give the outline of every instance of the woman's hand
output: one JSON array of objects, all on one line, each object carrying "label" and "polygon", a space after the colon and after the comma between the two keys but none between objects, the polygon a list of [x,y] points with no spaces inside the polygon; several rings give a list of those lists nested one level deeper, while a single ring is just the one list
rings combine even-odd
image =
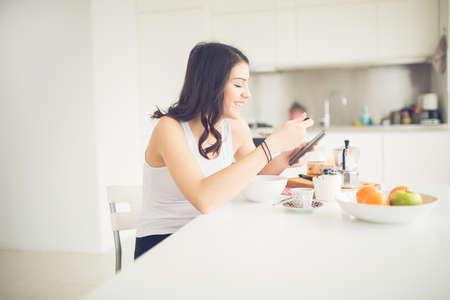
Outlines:
[{"label": "woman's hand", "polygon": [[[300,167],[305,164],[306,160],[306,155],[304,155],[297,160],[293,165],[289,166],[289,162],[290,158],[296,154],[301,148],[305,147],[308,143],[309,142],[302,142],[299,146],[292,150],[285,151],[280,154],[280,157],[286,165],[286,167]],[[314,150],[316,146],[315,144],[308,152],[314,151]]]},{"label": "woman's hand", "polygon": [[306,134],[306,129],[314,124],[313,120],[307,117],[307,113],[303,113],[299,118],[292,120],[286,122],[276,129],[266,140],[266,142],[272,154],[289,151],[293,151],[293,150],[301,145]]}]

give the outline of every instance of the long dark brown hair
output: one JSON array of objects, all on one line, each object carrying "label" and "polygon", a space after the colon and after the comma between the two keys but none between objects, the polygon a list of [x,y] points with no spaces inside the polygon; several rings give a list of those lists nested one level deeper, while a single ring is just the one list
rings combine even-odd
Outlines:
[{"label": "long dark brown hair", "polygon": [[[214,126],[223,114],[224,90],[230,75],[231,69],[237,64],[242,61],[249,64],[248,58],[239,50],[231,46],[220,43],[199,43],[191,50],[188,61],[186,73],[182,90],[177,102],[171,106],[166,112],[162,112],[159,108],[153,113],[152,118],[160,118],[164,116],[168,116],[173,118],[178,121],[186,122],[192,120],[200,114],[201,122],[203,126],[204,130],[198,142],[198,148],[201,155],[208,159],[207,154],[211,152],[217,154],[220,150],[222,142],[221,134],[216,130]],[[210,133],[215,137],[216,142],[205,149],[201,146]]]}]

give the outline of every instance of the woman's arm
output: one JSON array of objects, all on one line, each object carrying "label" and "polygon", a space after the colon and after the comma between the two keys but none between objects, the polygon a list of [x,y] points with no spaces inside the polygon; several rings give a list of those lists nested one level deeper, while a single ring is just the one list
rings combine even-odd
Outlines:
[{"label": "woman's arm", "polygon": [[[227,201],[235,197],[266,164],[267,160],[265,155],[261,147],[255,148],[244,157],[230,166],[208,177],[204,177],[198,164],[195,158],[189,149],[184,133],[184,131],[179,122],[167,117],[162,117],[154,131],[159,144],[159,151],[163,160],[176,184],[185,197],[202,213],[207,213],[212,211]],[[311,122],[303,122],[299,121],[289,121],[282,126],[268,138],[266,142],[272,151],[279,152],[294,148],[298,141],[302,140],[305,134],[305,128],[311,126]]]},{"label": "woman's arm", "polygon": [[[302,141],[298,146],[292,150],[282,152],[277,156],[272,159],[258,174],[271,175],[278,175],[282,173],[286,168],[291,167],[298,167],[304,164],[305,157],[302,157],[298,162],[291,166],[289,166],[289,161],[291,156],[295,153],[302,147],[308,143]],[[235,152],[235,158],[237,162],[244,157],[249,153],[255,149],[250,129],[245,121],[241,120],[240,122],[234,122],[235,128],[235,136],[241,137],[238,142],[238,147]],[[271,150],[272,155],[276,154]],[[301,118],[306,118],[306,113],[305,115]]]}]

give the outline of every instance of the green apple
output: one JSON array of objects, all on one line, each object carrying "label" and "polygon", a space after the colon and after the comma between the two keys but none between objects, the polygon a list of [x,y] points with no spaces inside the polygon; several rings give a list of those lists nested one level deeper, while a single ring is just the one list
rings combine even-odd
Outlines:
[{"label": "green apple", "polygon": [[399,190],[392,193],[390,200],[390,204],[393,205],[419,205],[423,203],[422,198],[418,193],[407,190]]}]

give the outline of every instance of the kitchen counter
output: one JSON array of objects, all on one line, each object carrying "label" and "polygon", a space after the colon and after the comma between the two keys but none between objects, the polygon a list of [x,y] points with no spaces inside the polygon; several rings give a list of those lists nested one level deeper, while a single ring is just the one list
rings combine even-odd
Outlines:
[{"label": "kitchen counter", "polygon": [[[425,132],[445,132],[450,130],[448,124],[430,125],[410,124],[412,125],[399,125],[377,126],[332,126],[326,130],[329,132],[364,132]],[[324,128],[315,126],[308,129],[308,131],[317,132]]]},{"label": "kitchen counter", "polygon": [[[329,127],[329,128],[325,130],[329,133],[386,133],[403,132],[407,132],[411,133],[418,132],[422,133],[425,132],[441,132],[445,133],[450,131],[448,124],[430,125],[410,124],[412,125],[399,125],[377,126],[364,126],[338,125]],[[275,128],[257,128],[252,130],[252,134],[253,138],[263,138],[275,130]],[[307,129],[308,134],[315,134],[324,128],[316,125]]]},{"label": "kitchen counter", "polygon": [[266,205],[252,203],[238,197],[210,214],[199,216],[112,279],[91,293],[86,299],[139,299],[143,298],[166,299],[356,299],[450,299],[450,189],[448,184],[410,185],[413,190],[437,196],[440,200],[428,216],[406,225],[391,225],[370,223],[358,220],[343,213],[336,203],[330,203],[310,214],[304,214]]}]

